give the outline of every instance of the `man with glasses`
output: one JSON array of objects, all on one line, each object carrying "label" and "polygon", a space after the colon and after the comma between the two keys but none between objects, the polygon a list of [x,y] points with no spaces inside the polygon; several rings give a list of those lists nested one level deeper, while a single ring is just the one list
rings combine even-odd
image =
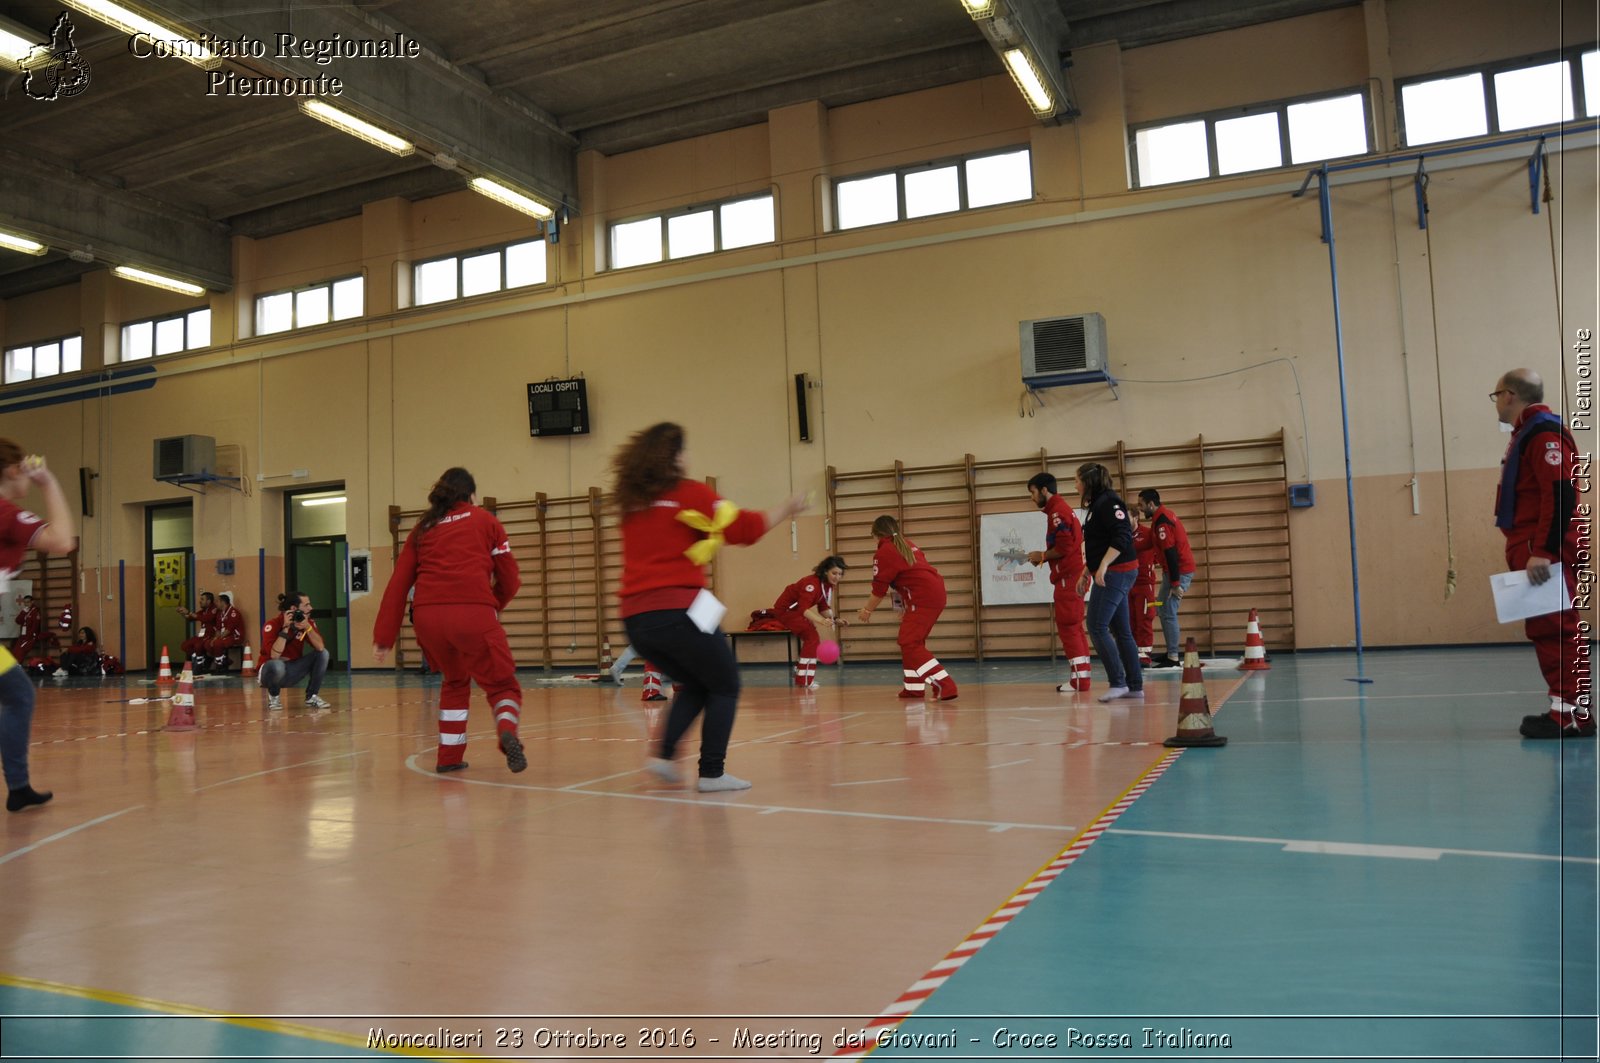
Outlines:
[{"label": "man with glasses", "polygon": [[[1511,570],[1524,570],[1534,586],[1550,580],[1552,563],[1561,562],[1569,601],[1575,589],[1578,547],[1577,492],[1573,477],[1577,447],[1563,420],[1545,404],[1542,378],[1530,368],[1507,371],[1490,394],[1500,422],[1511,427],[1513,437],[1504,456],[1496,504],[1496,524],[1505,536],[1505,558]],[[1579,611],[1570,608],[1525,620],[1525,632],[1533,646],[1549,691],[1549,712],[1524,717],[1519,732],[1529,739],[1591,738],[1597,733],[1591,703],[1587,636],[1581,631]]]}]

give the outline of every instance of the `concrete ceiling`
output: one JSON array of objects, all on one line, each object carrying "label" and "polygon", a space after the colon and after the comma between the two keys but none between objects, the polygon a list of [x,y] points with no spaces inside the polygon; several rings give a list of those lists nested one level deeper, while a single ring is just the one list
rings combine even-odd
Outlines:
[{"label": "concrete ceiling", "polygon": [[[0,226],[38,235],[53,246],[43,258],[0,250],[0,299],[57,285],[108,262],[136,262],[181,273],[222,290],[230,285],[230,236],[264,236],[357,214],[364,203],[392,196],[420,199],[464,187],[467,173],[487,173],[581,212],[575,190],[575,157],[581,149],[613,154],[759,122],[774,108],[814,99],[836,106],[1002,73],[995,51],[957,0],[478,0],[371,0],[361,3],[213,0],[125,0],[154,19],[218,38],[264,43],[266,56],[229,59],[215,77],[340,77],[342,97],[323,97],[414,139],[425,151],[410,157],[394,156],[303,116],[292,98],[207,94],[208,72],[181,60],[134,57],[127,34],[73,10],[74,44],[90,69],[89,85],[71,98],[35,99],[15,71],[0,69]],[[1062,35],[1061,51],[1113,40],[1128,48],[1355,4],[1356,0],[1006,0]],[[315,61],[275,55],[281,32],[303,40],[416,41],[416,58]],[[0,15],[45,39],[64,8],[58,0],[0,0]],[[433,164],[434,153],[456,160],[454,171]]]}]

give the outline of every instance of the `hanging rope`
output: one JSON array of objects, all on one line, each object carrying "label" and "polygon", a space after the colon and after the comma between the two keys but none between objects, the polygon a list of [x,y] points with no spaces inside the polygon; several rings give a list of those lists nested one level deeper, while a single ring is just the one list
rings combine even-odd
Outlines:
[{"label": "hanging rope", "polygon": [[1431,226],[1425,221],[1431,209],[1428,199],[1429,176],[1424,173],[1420,159],[1415,180],[1424,220],[1423,229],[1425,237],[1433,342],[1438,388],[1438,402],[1447,558],[1445,601],[1454,595],[1457,585],[1456,557],[1453,542],[1453,522],[1451,512],[1450,490],[1444,404],[1442,390],[1443,381],[1442,362],[1440,350],[1434,259],[1431,243]]},{"label": "hanging rope", "polygon": [[[1549,159],[1541,142],[1540,148],[1543,185],[1541,200],[1545,206],[1549,236],[1558,336],[1558,349],[1564,347],[1566,340],[1563,317],[1563,307],[1553,211],[1554,199],[1550,177]],[[1564,356],[1561,361],[1562,372],[1563,398],[1566,394],[1566,360]]]}]

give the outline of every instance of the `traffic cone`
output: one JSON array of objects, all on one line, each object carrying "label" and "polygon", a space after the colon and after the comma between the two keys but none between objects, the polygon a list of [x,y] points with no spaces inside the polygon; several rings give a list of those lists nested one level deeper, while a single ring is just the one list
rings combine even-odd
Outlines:
[{"label": "traffic cone", "polygon": [[1239,670],[1253,671],[1270,670],[1270,665],[1267,661],[1264,640],[1261,634],[1257,610],[1252,608],[1248,617],[1245,649],[1243,658],[1238,666]]},{"label": "traffic cone", "polygon": [[157,680],[158,684],[170,684],[174,681],[168,649],[164,644],[159,663]]},{"label": "traffic cone", "polygon": [[602,653],[599,667],[602,672],[609,671],[613,663],[613,659],[609,642],[609,639],[604,639],[602,643]]},{"label": "traffic cone", "polygon": [[251,646],[246,644],[243,651],[243,657],[241,671],[242,676],[253,676],[256,671],[256,667]]},{"label": "traffic cone", "polygon": [[1168,747],[1220,747],[1226,745],[1227,737],[1215,735],[1195,639],[1191,636],[1187,641],[1184,657],[1177,734],[1163,743]]},{"label": "traffic cone", "polygon": [[196,729],[194,709],[193,684],[194,679],[191,666],[186,662],[176,691],[172,696],[172,704],[167,724],[165,729],[171,731],[191,731]]}]

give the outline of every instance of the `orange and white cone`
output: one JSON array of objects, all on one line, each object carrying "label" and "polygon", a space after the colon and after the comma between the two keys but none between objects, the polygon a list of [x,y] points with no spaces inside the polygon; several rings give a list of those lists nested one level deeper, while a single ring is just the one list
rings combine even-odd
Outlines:
[{"label": "orange and white cone", "polygon": [[248,644],[245,644],[243,652],[241,671],[242,676],[251,676],[255,674],[256,670],[256,666],[253,657],[252,647]]},{"label": "orange and white cone", "polygon": [[191,666],[186,662],[175,693],[173,694],[171,708],[165,729],[169,731],[191,731],[196,729],[193,689],[194,678]]},{"label": "orange and white cone", "polygon": [[1215,734],[1195,639],[1191,636],[1187,641],[1184,657],[1177,735],[1164,741],[1165,747],[1218,747],[1226,745],[1227,738]]},{"label": "orange and white cone", "polygon": [[171,684],[174,679],[167,645],[164,645],[160,657],[157,680],[158,684]]},{"label": "orange and white cone", "polygon": [[1264,640],[1260,628],[1257,610],[1252,608],[1248,617],[1245,649],[1243,658],[1238,666],[1239,670],[1254,671],[1271,669],[1267,660]]},{"label": "orange and white cone", "polygon": [[612,653],[608,639],[604,639],[602,643],[602,653],[599,665],[600,671],[609,671],[613,663]]}]

